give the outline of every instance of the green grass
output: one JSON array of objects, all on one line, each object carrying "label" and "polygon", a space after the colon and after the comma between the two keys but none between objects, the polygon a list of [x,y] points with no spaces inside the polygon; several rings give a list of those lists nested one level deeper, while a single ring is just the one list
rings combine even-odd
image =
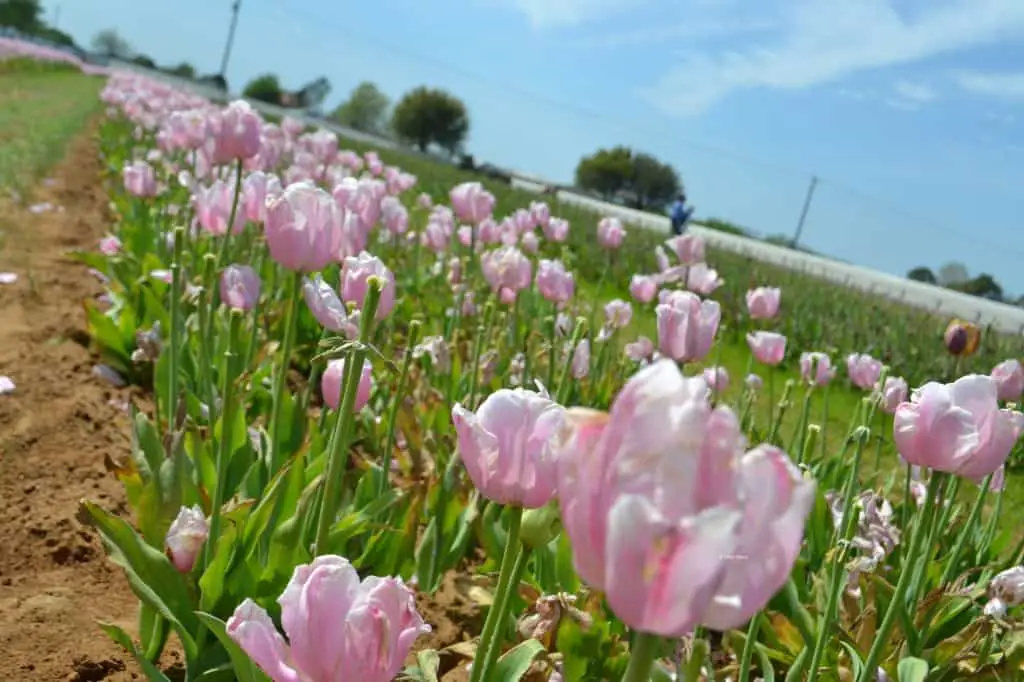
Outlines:
[{"label": "green grass", "polygon": [[0,188],[22,193],[36,181],[42,173],[60,159],[70,139],[81,130],[89,117],[102,108],[98,95],[103,81],[62,67],[45,68],[32,66],[32,62],[20,66],[8,64],[0,72]]}]

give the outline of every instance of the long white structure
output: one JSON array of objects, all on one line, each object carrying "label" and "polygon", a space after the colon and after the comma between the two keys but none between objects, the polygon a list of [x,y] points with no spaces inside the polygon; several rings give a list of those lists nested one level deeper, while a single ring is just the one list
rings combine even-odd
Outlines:
[{"label": "long white structure", "polygon": [[[1024,334],[1024,308],[996,302],[854,265],[839,262],[754,239],[705,228],[698,225],[690,226],[690,231],[703,237],[711,246],[871,293],[944,316],[955,317],[994,327],[1006,333]],[[563,190],[557,192],[557,201],[591,210],[598,214],[614,216],[631,225],[667,233],[671,230],[669,217],[635,210]],[[288,115],[310,125],[329,129],[344,137],[382,148],[422,156],[418,151],[403,147],[390,140],[371,135],[290,110],[249,99],[252,106],[266,115],[281,117]],[[140,67],[134,64],[118,62],[116,67],[137,72],[213,99],[223,99],[224,93],[197,83]],[[513,176],[512,187],[538,194],[545,189],[545,183],[536,178],[520,175]]]}]

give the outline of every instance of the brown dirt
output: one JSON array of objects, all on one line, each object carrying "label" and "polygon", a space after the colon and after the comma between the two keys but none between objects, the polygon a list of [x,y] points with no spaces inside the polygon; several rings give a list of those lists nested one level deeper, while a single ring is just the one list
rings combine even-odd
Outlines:
[{"label": "brown dirt", "polygon": [[103,469],[104,454],[124,455],[129,447],[126,415],[112,403],[127,397],[93,377],[82,300],[102,290],[85,268],[66,259],[68,249],[92,249],[108,225],[107,202],[99,182],[99,159],[93,134],[84,134],[71,144],[66,158],[52,173],[53,182],[44,183],[26,205],[45,201],[65,209],[34,215],[23,206],[0,205],[0,228],[3,232],[0,270],[19,274],[16,284],[0,286],[0,374],[11,376],[16,385],[14,393],[0,397],[0,549],[0,679],[15,681],[76,680],[85,681],[138,679],[123,653],[97,628],[96,620],[115,621],[133,630],[135,601],[120,570],[108,563],[98,538],[75,519],[79,499],[89,498],[116,510],[124,510],[121,486]]}]

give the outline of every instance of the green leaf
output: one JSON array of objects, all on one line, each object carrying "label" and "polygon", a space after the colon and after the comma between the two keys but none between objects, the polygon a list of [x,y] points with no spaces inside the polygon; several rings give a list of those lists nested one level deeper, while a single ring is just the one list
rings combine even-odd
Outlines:
[{"label": "green leaf", "polygon": [[185,579],[174,567],[164,554],[148,544],[123,520],[88,502],[83,501],[82,505],[108,549],[111,561],[124,569],[131,588],[138,598],[156,611],[171,624],[177,634],[188,661],[195,659],[198,649],[193,636],[199,629],[200,625],[193,612],[193,604]]},{"label": "green leaf", "polygon": [[154,663],[158,661],[167,641],[169,631],[168,622],[154,609],[145,603],[140,603],[138,620],[139,626],[140,640],[145,658]]},{"label": "green leaf", "polygon": [[856,649],[850,644],[844,641],[840,641],[841,646],[845,649],[850,658],[851,662],[852,671],[854,679],[859,679],[862,671],[864,667],[864,663]]},{"label": "green leaf", "polygon": [[762,678],[764,682],[774,682],[774,669],[769,656],[764,647],[760,645],[755,645],[755,652],[757,653],[760,665]]},{"label": "green leaf", "polygon": [[169,678],[153,663],[146,658],[137,648],[129,635],[121,628],[115,625],[107,623],[100,623],[99,627],[117,644],[126,650],[134,659],[150,682],[171,682]]},{"label": "green leaf", "polygon": [[201,590],[200,603],[200,610],[214,612],[225,593],[226,582],[229,576],[231,566],[236,557],[238,546],[239,529],[228,517],[222,517],[224,523],[211,560],[199,580]]},{"label": "green leaf", "polygon": [[234,670],[238,682],[269,682],[269,679],[228,634],[226,630],[226,624],[215,616],[202,612],[195,612],[198,618],[214,635],[227,652]]},{"label": "green leaf", "polygon": [[124,370],[130,368],[130,354],[125,340],[115,322],[91,303],[86,302],[85,306],[87,321],[87,331],[104,355],[122,365],[115,369]]},{"label": "green leaf", "polygon": [[494,674],[493,679],[497,682],[518,682],[526,673],[535,659],[546,650],[543,645],[536,639],[528,639],[511,649],[499,658],[493,670]]},{"label": "green leaf", "polygon": [[901,660],[898,665],[898,682],[925,682],[929,670],[929,666],[927,662],[921,659],[912,657],[908,657]]},{"label": "green leaf", "polygon": [[418,666],[421,676],[422,682],[438,682],[438,675],[440,664],[440,657],[437,650],[429,649],[418,652],[416,656]]}]

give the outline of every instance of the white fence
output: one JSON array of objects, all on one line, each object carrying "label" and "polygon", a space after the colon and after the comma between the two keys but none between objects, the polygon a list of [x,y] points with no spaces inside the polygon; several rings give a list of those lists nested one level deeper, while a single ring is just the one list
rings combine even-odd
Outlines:
[{"label": "white fence", "polygon": [[[711,246],[854,288],[948,317],[955,317],[994,327],[1006,333],[1024,334],[1024,308],[996,302],[845,263],[775,245],[756,239],[725,233],[695,224],[688,229],[704,238]],[[668,233],[670,229],[668,217],[635,210],[568,191],[557,191],[557,197],[560,202],[591,210],[599,214],[617,216],[627,224]],[[391,140],[371,135],[300,113],[250,99],[252,106],[265,114],[280,117],[288,115],[310,125],[331,129],[339,135],[384,149],[389,149],[422,156],[418,151],[403,147]],[[119,62],[111,65],[165,81],[180,88],[190,90],[211,99],[224,99],[224,92],[194,82],[126,63]],[[546,185],[537,179],[514,174],[512,186],[523,191],[540,193]]]}]

